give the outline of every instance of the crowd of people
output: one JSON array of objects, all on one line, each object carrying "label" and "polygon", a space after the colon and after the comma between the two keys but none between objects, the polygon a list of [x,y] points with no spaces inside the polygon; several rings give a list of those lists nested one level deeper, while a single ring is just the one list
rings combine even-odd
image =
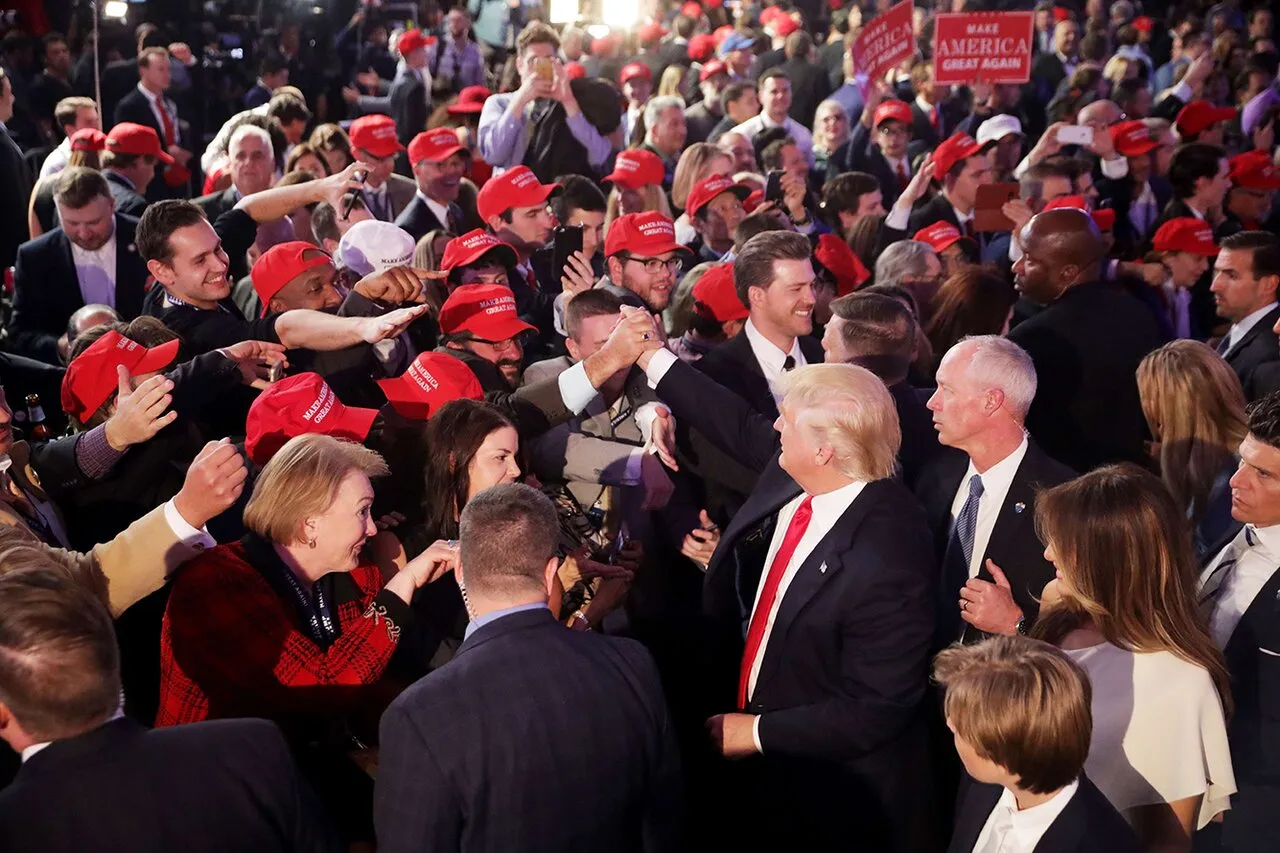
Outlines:
[{"label": "crowd of people", "polygon": [[128,55],[101,68],[101,97],[85,97],[75,80],[98,59],[59,33],[8,32],[0,72],[0,267],[7,268],[0,374],[0,740],[0,849],[16,851],[402,851],[843,850],[973,853],[1262,853],[1280,838],[1280,158],[1280,62],[1268,3],[1037,3],[1027,83],[937,83],[932,41],[938,13],[1018,11],[1018,4],[945,0],[913,7],[915,55],[879,74],[858,66],[858,36],[891,6],[886,0],[644,1],[634,28],[549,24],[539,4],[473,0],[399,25],[366,3],[323,45],[282,20],[227,120],[205,126],[188,113],[205,70],[186,42],[147,22]]}]

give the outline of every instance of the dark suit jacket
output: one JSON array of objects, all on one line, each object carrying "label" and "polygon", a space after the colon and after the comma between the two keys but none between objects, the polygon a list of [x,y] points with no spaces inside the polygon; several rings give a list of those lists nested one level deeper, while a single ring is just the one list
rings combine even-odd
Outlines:
[{"label": "dark suit jacket", "polygon": [[[698,364],[698,369],[721,385],[737,394],[749,403],[753,409],[771,421],[777,417],[778,411],[761,368],[750,345],[747,335],[743,332],[709,352]],[[798,339],[801,350],[809,364],[823,363],[824,352],[817,338],[806,336]]]},{"label": "dark suit jacket", "polygon": [[1025,425],[1048,455],[1075,470],[1083,473],[1101,465],[1124,460],[1144,465],[1149,459],[1144,448],[1148,433],[1138,394],[1135,372],[1143,357],[1166,341],[1156,317],[1141,301],[1107,282],[1072,286],[1055,302],[1009,331],[1008,338],[1028,352],[1037,368],[1038,388]]},{"label": "dark suit jacket", "polygon": [[[163,128],[157,120],[148,100],[135,88],[121,99],[114,112],[115,123],[130,122],[150,127],[155,130],[163,148],[165,143],[165,136]],[[165,181],[162,173],[165,167],[158,166],[155,178],[147,189],[145,194],[148,199],[153,201],[169,198],[182,197],[182,187],[170,188]],[[182,136],[180,123],[174,129],[178,144],[186,148],[191,147]],[[177,114],[172,98],[167,98],[171,108],[171,112]]]},{"label": "dark suit jacket", "polygon": [[1239,342],[1224,354],[1225,359],[1239,377],[1247,399],[1253,401],[1273,389],[1273,381],[1268,371],[1259,372],[1259,368],[1268,363],[1280,361],[1280,342],[1273,328],[1280,316],[1280,306],[1269,312],[1252,327]]},{"label": "dark suit jacket", "polygon": [[[1031,440],[998,514],[980,564],[979,579],[992,582],[985,560],[990,559],[1004,571],[1011,584],[1014,599],[1025,615],[1028,627],[1036,620],[1043,588],[1055,575],[1055,568],[1043,556],[1044,546],[1036,534],[1034,519],[1034,504],[1039,491],[1073,479],[1076,473],[1049,457]],[[915,491],[923,505],[933,535],[936,555],[943,561],[952,532],[951,508],[957,493],[963,486],[969,463],[968,454],[954,448],[944,448],[923,473]],[[984,638],[982,633],[960,619],[958,609],[959,589],[942,588],[939,592],[939,626],[947,625],[946,636],[938,636],[939,648],[958,640],[975,641]],[[945,565],[940,579],[946,579]]]},{"label": "dark suit jacket", "polygon": [[[1142,255],[1142,247],[1149,243],[1154,231],[1138,233],[1129,220],[1130,209],[1141,191],[1128,176],[1114,181],[1104,176],[1094,178],[1101,198],[1107,201],[1106,207],[1115,211],[1116,219],[1113,231],[1115,241],[1112,256],[1124,259],[1134,259]],[[1157,206],[1157,222],[1171,198],[1172,189],[1167,180],[1153,175],[1149,181]]]},{"label": "dark suit jacket", "polygon": [[31,174],[22,152],[6,131],[0,130],[0,272],[13,265],[20,245],[29,238],[27,207],[33,186]]},{"label": "dark suit jacket", "polygon": [[[1142,848],[1134,831],[1115,808],[1087,777],[1080,775],[1078,789],[1061,813],[1050,825],[1035,847],[1035,853],[1140,853]],[[955,829],[947,853],[971,853],[992,811],[998,803],[1003,791],[1000,786],[979,783],[966,776],[960,799]]]},{"label": "dark suit jacket", "polygon": [[245,109],[253,109],[269,102],[272,96],[272,91],[259,83],[256,84],[245,93],[243,103]]},{"label": "dark suit jacket", "polygon": [[224,190],[199,197],[193,200],[194,204],[202,209],[211,224],[217,221],[219,216],[235,207],[241,197],[233,186],[229,186]]},{"label": "dark suit jacket", "polygon": [[147,199],[142,195],[121,176],[109,170],[104,170],[103,175],[107,180],[118,213],[133,217],[140,218],[148,203]]},{"label": "dark suit jacket", "polygon": [[[375,823],[379,850],[385,853],[462,850],[541,851],[614,851],[675,849],[680,783],[677,751],[656,667],[644,648],[633,640],[565,629],[544,609],[509,614],[477,628],[463,643],[454,658],[404,692],[383,714],[380,729],[380,763],[375,792]],[[567,701],[564,687],[572,685],[573,697]]]},{"label": "dark suit jacket", "polygon": [[52,744],[24,763],[13,785],[0,792],[0,848],[13,853],[50,853],[54,851],[132,851],[136,853],[167,853],[174,850],[215,853],[231,850],[278,851],[337,851],[343,849],[298,773],[283,737],[274,724],[261,720],[227,720],[149,731],[126,719],[118,719],[88,733]]},{"label": "dark suit jacket", "polygon": [[[60,364],[56,339],[66,331],[70,316],[85,304],[80,291],[70,240],[60,227],[20,247],[16,263],[13,313],[8,328],[14,351],[51,364]],[[134,243],[138,220],[116,213],[116,278],[115,307],[125,321],[132,320],[141,314],[148,270]]]},{"label": "dark suit jacket", "polygon": [[[945,221],[960,229],[960,225],[950,201],[941,192],[914,208],[911,213],[905,237],[909,240],[920,230],[940,221]],[[974,233],[973,238],[976,243],[978,255],[980,256],[994,235],[983,233]],[[972,250],[968,250],[971,262],[977,262],[980,258],[973,255]]]},{"label": "dark suit jacket", "polygon": [[[873,140],[871,131],[855,117],[851,117],[851,132],[849,140],[836,151],[828,162],[827,181],[844,172],[858,171],[870,174],[879,182],[886,210],[893,206],[901,192],[897,175]],[[925,143],[914,140],[908,147],[907,157],[910,161],[925,148]]]},{"label": "dark suit jacket", "polygon": [[[1225,814],[1222,829],[1222,850],[1243,853],[1260,853],[1274,849],[1276,836],[1280,831],[1280,811],[1275,806],[1280,800],[1280,717],[1276,714],[1280,701],[1280,569],[1279,565],[1248,607],[1226,645],[1224,653],[1230,674],[1234,711],[1228,722],[1228,736],[1238,793],[1232,796],[1232,808]],[[1238,522],[1208,552],[1206,567],[1239,532]]]},{"label": "dark suit jacket", "polygon": [[1029,85],[1033,87],[1038,102],[1042,108],[1049,103],[1066,77],[1066,69],[1056,53],[1051,51],[1037,56],[1033,59],[1031,75],[1032,81]]},{"label": "dark suit jacket", "polygon": [[[749,814],[750,849],[789,849],[799,826],[814,849],[836,849],[856,837],[869,851],[914,850],[925,825],[918,810],[927,807],[927,746],[920,712],[932,639],[936,573],[925,515],[914,497],[895,479],[871,481],[797,570],[779,605],[747,712],[760,715],[759,734],[763,755],[743,761],[736,803],[741,814]],[[747,467],[762,472],[758,486],[725,530],[705,576],[703,607],[707,627],[705,680],[709,713],[733,711],[747,627],[780,509],[803,491],[780,466],[771,424],[686,364],[674,363],[655,390],[676,416],[687,421]]]},{"label": "dark suit jacket", "polygon": [[407,146],[417,134],[424,131],[429,116],[426,89],[423,82],[414,71],[402,66],[390,88],[389,94],[390,114],[395,121],[400,142]]},{"label": "dark suit jacket", "polygon": [[791,81],[793,96],[792,104],[789,110],[789,116],[806,127],[812,127],[817,106],[832,93],[827,72],[823,67],[803,59],[791,59],[784,62],[779,66]]},{"label": "dark suit jacket", "polygon": [[[440,221],[420,196],[415,194],[413,198],[395,220],[394,224],[407,232],[417,241],[432,230],[449,229],[449,223]],[[463,218],[462,210],[454,203],[449,204],[456,222],[461,223]]]},{"label": "dark suit jacket", "polygon": [[898,456],[903,482],[910,488],[914,488],[920,477],[941,449],[932,420],[932,414],[926,406],[927,394],[906,381],[887,386],[895,403],[902,435],[902,441]]}]

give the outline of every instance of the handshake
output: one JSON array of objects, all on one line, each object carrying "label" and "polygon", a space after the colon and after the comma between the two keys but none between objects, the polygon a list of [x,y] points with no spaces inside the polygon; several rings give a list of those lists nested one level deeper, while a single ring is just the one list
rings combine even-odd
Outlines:
[{"label": "handshake", "polygon": [[621,317],[605,344],[585,361],[585,368],[593,386],[598,388],[610,377],[639,363],[642,368],[647,365],[651,353],[663,347],[667,341],[665,331],[653,315],[643,308],[622,306]]}]

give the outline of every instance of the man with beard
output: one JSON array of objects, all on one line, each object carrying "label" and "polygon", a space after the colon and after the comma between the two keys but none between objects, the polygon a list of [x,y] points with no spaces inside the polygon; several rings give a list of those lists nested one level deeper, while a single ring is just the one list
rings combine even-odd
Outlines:
[{"label": "man with beard", "polygon": [[395,224],[411,235],[416,241],[432,230],[444,229],[456,234],[461,231],[463,216],[457,200],[470,155],[466,147],[459,143],[456,132],[452,128],[442,127],[418,134],[408,145],[408,156],[417,185],[417,192],[414,198],[395,220]]},{"label": "man with beard", "polygon": [[691,255],[689,249],[676,241],[673,221],[660,213],[646,212],[618,217],[611,225],[606,238],[605,251],[608,276],[596,286],[617,296],[623,304],[646,308],[650,313],[659,314],[669,305],[683,259]]},{"label": "man with beard", "polygon": [[484,391],[510,391],[520,386],[524,352],[520,336],[537,328],[519,319],[512,289],[500,284],[471,284],[460,286],[453,291],[440,309],[441,349],[466,363],[474,372]]},{"label": "man with beard", "polygon": [[71,314],[89,303],[113,307],[123,320],[132,320],[142,312],[146,267],[134,244],[138,220],[116,213],[109,184],[97,170],[71,166],[58,174],[54,197],[62,226],[19,248],[14,279],[14,311],[8,328],[14,352],[52,364],[60,364],[58,338],[66,331]]},{"label": "man with beard", "polygon": [[1155,314],[1134,296],[1100,278],[1108,246],[1091,216],[1082,210],[1065,208],[1046,211],[1032,218],[1018,235],[1023,254],[1013,267],[1017,290],[1045,309],[1014,328],[1007,337],[1032,356],[1039,384],[1025,423],[1047,455],[1078,471],[1088,471],[1100,465],[1124,461],[1142,464],[1149,459],[1144,448],[1147,430],[1136,383],[1136,369],[1145,356],[1165,342]]},{"label": "man with beard", "polygon": [[378,317],[336,317],[310,309],[292,310],[249,321],[230,298],[229,254],[244,253],[255,240],[258,222],[278,219],[300,206],[325,200],[338,205],[344,191],[359,185],[352,179],[358,164],[330,178],[270,190],[245,198],[220,219],[216,231],[199,208],[187,201],[171,200],[150,205],[137,228],[137,246],[157,284],[146,297],[144,313],[157,317],[183,337],[191,356],[249,339],[281,343],[288,349],[334,350],[394,338],[426,311],[426,306],[397,310]]}]

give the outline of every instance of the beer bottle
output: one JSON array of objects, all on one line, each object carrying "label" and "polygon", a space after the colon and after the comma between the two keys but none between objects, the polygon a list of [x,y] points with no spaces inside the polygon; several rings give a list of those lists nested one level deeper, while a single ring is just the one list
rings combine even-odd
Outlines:
[{"label": "beer bottle", "polygon": [[53,437],[51,430],[47,424],[39,396],[33,393],[26,396],[26,402],[28,419],[27,434],[29,443],[38,444],[50,441]]}]

